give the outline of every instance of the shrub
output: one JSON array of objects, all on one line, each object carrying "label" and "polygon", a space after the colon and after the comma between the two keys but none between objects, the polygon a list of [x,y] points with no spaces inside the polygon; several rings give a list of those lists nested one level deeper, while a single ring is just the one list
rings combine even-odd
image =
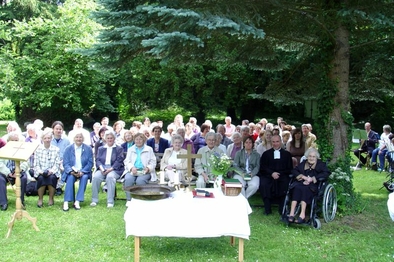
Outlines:
[{"label": "shrub", "polygon": [[352,175],[350,169],[345,171],[338,165],[334,170],[329,177],[329,182],[333,185],[336,190],[337,194],[338,210],[338,215],[342,216],[349,214],[353,212],[361,212],[360,203],[361,199],[359,194],[354,191],[352,180]]},{"label": "shrub", "polygon": [[9,99],[5,98],[1,101],[0,106],[0,120],[14,120],[15,118],[15,111],[13,105]]}]

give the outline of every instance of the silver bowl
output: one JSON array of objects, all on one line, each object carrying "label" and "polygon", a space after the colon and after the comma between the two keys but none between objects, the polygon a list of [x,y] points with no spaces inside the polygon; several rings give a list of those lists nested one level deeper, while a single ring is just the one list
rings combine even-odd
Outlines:
[{"label": "silver bowl", "polygon": [[167,198],[170,196],[171,192],[175,191],[175,188],[167,186],[156,184],[149,184],[145,185],[138,185],[125,188],[123,189],[126,191],[130,192],[132,198],[143,200],[158,200]]}]

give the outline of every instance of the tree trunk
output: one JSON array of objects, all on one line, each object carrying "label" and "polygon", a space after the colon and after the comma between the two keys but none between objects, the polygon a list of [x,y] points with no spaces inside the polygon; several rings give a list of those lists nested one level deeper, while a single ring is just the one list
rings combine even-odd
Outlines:
[{"label": "tree trunk", "polygon": [[337,88],[334,100],[334,108],[330,114],[330,118],[328,126],[332,132],[332,142],[333,148],[332,161],[335,163],[338,159],[344,157],[348,148],[349,143],[347,133],[349,126],[349,122],[346,122],[346,117],[350,114],[349,93],[349,31],[343,26],[339,26],[335,32],[336,44],[334,52],[334,57],[331,63],[331,69],[328,77],[336,84]]}]

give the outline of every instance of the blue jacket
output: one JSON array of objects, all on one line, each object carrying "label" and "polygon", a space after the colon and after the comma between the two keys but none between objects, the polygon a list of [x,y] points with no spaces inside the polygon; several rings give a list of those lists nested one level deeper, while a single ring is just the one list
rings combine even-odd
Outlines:
[{"label": "blue jacket", "polygon": [[154,153],[164,153],[165,149],[170,148],[168,139],[160,138],[159,143],[159,151],[157,152],[155,152],[155,139],[153,138],[149,138],[147,141],[147,145],[151,147],[153,149]]},{"label": "blue jacket", "polygon": [[[82,150],[81,161],[82,167],[80,171],[88,175],[90,181],[92,177],[93,157],[93,152],[91,147],[85,144],[81,144]],[[75,166],[75,155],[74,144],[70,144],[72,145],[67,146],[64,152],[63,159],[64,172],[63,173],[61,177],[62,181],[66,181],[67,176],[72,174],[70,173],[74,170],[72,170],[72,166]]]},{"label": "blue jacket", "polygon": [[[112,150],[111,161],[111,166],[116,173],[120,175],[124,172],[124,165],[123,160],[124,162],[124,156],[123,149],[121,146],[117,146]],[[98,150],[96,160],[96,166],[98,170],[100,167],[105,165],[106,155],[107,149],[104,145],[98,148]]]}]

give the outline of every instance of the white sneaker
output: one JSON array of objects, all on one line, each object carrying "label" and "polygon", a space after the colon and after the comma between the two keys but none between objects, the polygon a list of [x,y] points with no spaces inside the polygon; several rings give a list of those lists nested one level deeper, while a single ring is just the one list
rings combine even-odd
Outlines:
[{"label": "white sneaker", "polygon": [[107,208],[113,208],[114,206],[114,204],[108,203],[107,206]]},{"label": "white sneaker", "polygon": [[90,206],[93,207],[97,206],[97,203],[95,202],[91,202]]},{"label": "white sneaker", "polygon": [[67,212],[68,210],[69,212],[69,207],[68,202],[64,202],[63,207],[63,211]]}]

